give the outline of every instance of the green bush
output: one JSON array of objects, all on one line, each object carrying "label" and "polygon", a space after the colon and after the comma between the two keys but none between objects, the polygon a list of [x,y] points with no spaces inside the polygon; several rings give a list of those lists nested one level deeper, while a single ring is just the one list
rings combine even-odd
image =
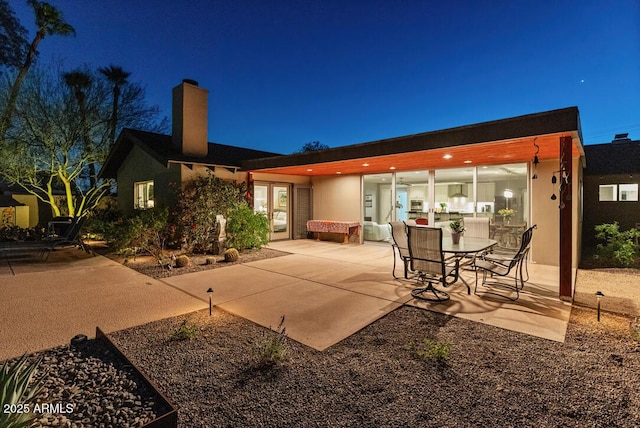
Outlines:
[{"label": "green bush", "polygon": [[37,228],[22,228],[18,226],[6,226],[0,228],[0,242],[28,241],[32,241],[41,239],[43,235],[43,229]]},{"label": "green bush", "polygon": [[189,340],[193,339],[197,336],[200,331],[199,327],[191,323],[185,318],[178,327],[174,329],[169,332],[169,338],[172,340]]},{"label": "green bush", "polygon": [[239,258],[239,253],[237,249],[233,248],[230,248],[224,251],[224,260],[227,262],[234,262],[238,260]]},{"label": "green bush", "polygon": [[159,261],[163,259],[166,240],[169,234],[167,223],[168,215],[168,209],[163,209],[155,208],[135,212],[133,215],[119,220],[113,226],[109,240],[114,249],[123,254],[134,254],[139,251],[145,251],[152,255]]},{"label": "green bush", "polygon": [[285,316],[283,315],[276,330],[270,328],[255,344],[254,352],[256,363],[259,368],[269,368],[283,364],[290,359],[291,349],[286,332],[286,328],[284,326]]},{"label": "green bush", "polygon": [[[42,392],[43,384],[43,380],[33,381],[40,359],[28,364],[26,356],[23,356],[11,365],[6,361],[0,370],[0,427],[11,427],[19,428],[32,426],[31,425],[37,416],[33,413],[33,408]],[[22,413],[15,411],[5,411],[5,406],[20,406],[26,413]]]},{"label": "green bush", "polygon": [[269,231],[270,231],[269,220],[264,214],[255,212],[246,204],[240,205],[230,212],[227,223],[227,245],[236,248],[240,251],[251,248],[260,248],[268,243]]},{"label": "green bush", "polygon": [[222,215],[228,218],[230,212],[238,206],[247,204],[246,195],[247,189],[245,184],[222,180],[222,179],[210,175],[198,177],[186,184],[183,189],[178,191],[176,208],[172,214],[176,228],[176,233],[180,235],[184,250],[190,252],[194,251],[201,252],[209,251],[213,240],[217,237],[216,222],[216,215]]},{"label": "green bush", "polygon": [[601,224],[595,227],[596,237],[601,242],[597,244],[595,257],[602,263],[614,266],[628,267],[632,265],[640,252],[638,241],[640,237],[640,231],[634,228],[624,231],[620,231],[618,222]]},{"label": "green bush", "polygon": [[432,339],[426,338],[421,342],[416,343],[414,340],[407,345],[420,359],[432,361],[438,364],[444,364],[448,360],[451,348],[451,344],[447,342],[436,341]]}]

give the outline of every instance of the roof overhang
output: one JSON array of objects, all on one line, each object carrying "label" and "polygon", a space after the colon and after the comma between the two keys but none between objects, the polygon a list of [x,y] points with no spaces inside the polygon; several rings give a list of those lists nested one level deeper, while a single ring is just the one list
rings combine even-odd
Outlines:
[{"label": "roof overhang", "polygon": [[309,176],[343,174],[379,173],[394,170],[406,170],[460,167],[464,166],[527,162],[531,161],[537,152],[539,160],[560,158],[560,137],[571,136],[573,143],[573,156],[584,156],[580,127],[578,108],[572,107],[564,109],[437,131],[394,138],[314,152],[251,160],[243,163],[243,169],[251,171]]}]

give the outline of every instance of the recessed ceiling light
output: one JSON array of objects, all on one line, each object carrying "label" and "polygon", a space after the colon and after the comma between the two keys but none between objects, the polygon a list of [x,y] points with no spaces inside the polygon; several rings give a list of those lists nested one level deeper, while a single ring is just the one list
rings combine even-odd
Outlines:
[{"label": "recessed ceiling light", "polygon": [[370,165],[367,163],[363,163],[362,166],[367,167]]},{"label": "recessed ceiling light", "polygon": [[453,156],[450,154],[445,154],[443,157],[443,159],[451,159]]},{"label": "recessed ceiling light", "polygon": [[307,172],[312,172],[313,170],[309,168],[308,170],[307,168]]},{"label": "recessed ceiling light", "polygon": [[465,160],[464,162],[465,164],[469,164],[473,162],[470,160]]},{"label": "recessed ceiling light", "polygon": [[395,170],[397,168],[393,166],[388,169],[392,170]]},{"label": "recessed ceiling light", "polygon": [[341,174],[341,172],[339,171],[337,172],[335,173],[337,174]]}]

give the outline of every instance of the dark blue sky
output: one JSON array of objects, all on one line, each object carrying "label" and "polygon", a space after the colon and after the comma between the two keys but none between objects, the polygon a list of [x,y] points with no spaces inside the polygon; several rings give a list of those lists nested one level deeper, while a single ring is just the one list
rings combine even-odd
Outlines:
[{"label": "dark blue sky", "polygon": [[[48,0],[63,11],[66,20],[76,28],[76,38],[49,37],[40,44],[41,62],[61,57],[69,70],[85,63],[95,67],[116,64],[133,73],[130,79],[146,85],[149,101],[170,115],[171,89],[184,78],[192,78],[209,91],[209,141],[286,153],[292,152],[314,139],[333,147],[481,122],[576,105],[580,110],[585,144],[609,142],[615,133],[628,132],[633,139],[640,138],[640,0],[473,1],[356,1],[128,0]],[[9,0],[24,26],[33,34],[33,16],[23,0]]]}]

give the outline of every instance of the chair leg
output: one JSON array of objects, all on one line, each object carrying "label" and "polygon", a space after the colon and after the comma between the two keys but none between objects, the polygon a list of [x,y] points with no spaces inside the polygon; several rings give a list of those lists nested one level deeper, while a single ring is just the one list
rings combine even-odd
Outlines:
[{"label": "chair leg", "polygon": [[448,293],[437,289],[433,286],[433,282],[427,280],[423,276],[418,280],[424,285],[425,282],[427,282],[427,286],[414,289],[411,293],[413,297],[422,300],[436,302],[448,301],[450,297]]}]

